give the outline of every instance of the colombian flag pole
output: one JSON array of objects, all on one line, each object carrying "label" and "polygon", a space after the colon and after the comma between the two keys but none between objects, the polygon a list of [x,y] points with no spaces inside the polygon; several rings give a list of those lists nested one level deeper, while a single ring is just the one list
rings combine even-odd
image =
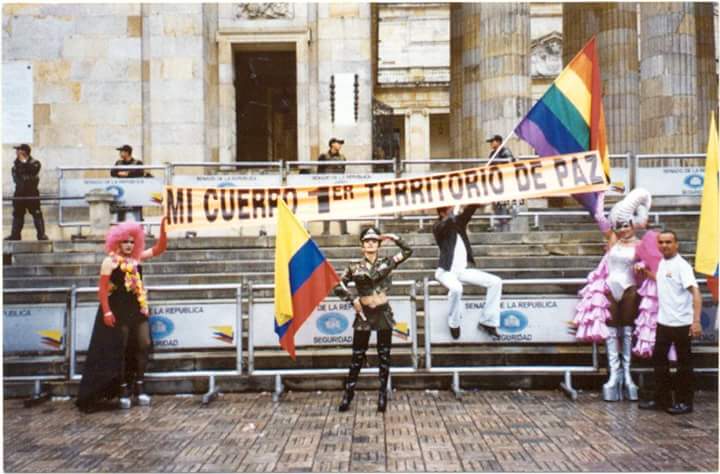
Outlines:
[{"label": "colombian flag pole", "polygon": [[720,240],[719,225],[720,215],[719,197],[718,142],[718,135],[714,113],[711,118],[711,122],[707,148],[701,209],[696,247],[695,266],[696,272],[707,275],[707,284],[711,292],[714,302],[718,303],[718,268],[720,260],[719,251]]},{"label": "colombian flag pole", "polygon": [[275,258],[275,292],[274,296],[275,312],[275,331],[278,335],[280,346],[289,353],[290,357],[296,359],[294,336],[317,306],[340,281],[337,274],[303,226],[283,200],[279,200],[277,208],[277,228]]}]

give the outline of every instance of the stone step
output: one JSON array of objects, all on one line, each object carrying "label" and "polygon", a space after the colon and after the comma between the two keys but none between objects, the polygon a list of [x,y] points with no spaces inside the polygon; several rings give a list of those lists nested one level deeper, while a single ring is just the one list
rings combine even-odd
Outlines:
[{"label": "stone step", "polygon": [[[472,248],[476,258],[491,257],[513,257],[520,256],[528,258],[537,257],[598,255],[602,254],[602,243],[597,241],[590,242],[533,244],[474,244]],[[152,264],[159,262],[192,262],[231,261],[274,260],[274,247],[263,249],[235,249],[169,250],[161,256],[152,260]],[[20,266],[99,265],[106,256],[103,251],[79,253],[37,252],[6,254],[5,264],[9,267]],[[359,254],[359,247],[327,247],[322,249],[329,260],[355,259]],[[413,245],[413,259],[424,258],[438,258],[439,252],[436,245]],[[681,237],[680,252],[694,255],[695,245],[692,240],[685,240]],[[382,254],[390,255],[396,252],[395,247],[387,247],[381,250]]]},{"label": "stone step", "polygon": [[[556,231],[531,231],[526,233],[514,232],[470,232],[469,237],[472,244],[502,244],[555,243],[594,243],[601,242],[602,238],[594,224],[585,229],[580,229],[576,223]],[[275,238],[266,236],[256,237],[217,237],[185,238],[172,236],[169,240],[169,250],[260,249],[273,249],[275,245]],[[103,252],[103,242],[99,240],[82,240],[78,241],[51,241],[41,242],[35,241],[3,242],[3,254],[9,254],[68,252],[83,253]],[[358,247],[357,235],[320,235],[312,237],[322,249],[337,247]],[[412,232],[404,234],[403,238],[412,246],[435,245],[434,237],[429,232]],[[687,228],[677,229],[681,241],[696,239],[697,226],[696,222]],[[145,243],[149,248],[155,241],[151,239]]]},{"label": "stone step", "polygon": [[[148,275],[145,281],[147,285],[192,285],[215,284],[242,284],[252,282],[259,284],[273,284],[273,272],[260,272],[258,273],[220,273],[185,275]],[[8,289],[63,287],[70,287],[74,285],[81,287],[96,287],[98,277],[65,277],[5,278],[4,287]],[[499,270],[492,272],[504,279],[515,278],[584,278],[588,273],[587,269],[547,271],[544,269],[532,271],[511,271]],[[564,290],[558,290],[563,286],[534,284],[509,286],[507,291],[515,293],[527,292],[534,294],[538,294],[544,291],[550,294],[555,294]],[[433,278],[434,270],[416,271],[409,271],[399,270],[394,273],[395,281],[409,280],[422,281],[424,277]],[[573,287],[571,292],[575,292],[578,288]]]},{"label": "stone step", "polygon": [[[588,273],[599,261],[599,255],[585,256],[565,256],[552,255],[548,256],[500,257],[476,257],[476,267],[490,272],[521,273],[539,273],[545,272],[556,274],[560,271],[573,272],[579,271]],[[223,273],[232,274],[273,273],[274,261],[270,259],[262,260],[188,261],[165,261],[151,260],[142,265],[145,276],[166,275]],[[4,278],[67,277],[97,277],[99,262],[90,264],[34,265],[13,265],[4,267]],[[400,269],[404,271],[417,270],[434,271],[437,265],[437,255],[428,257],[414,257],[405,262]],[[342,272],[348,264],[356,259],[338,259],[329,259],[338,272]],[[685,255],[691,265],[694,260],[694,255]]]}]

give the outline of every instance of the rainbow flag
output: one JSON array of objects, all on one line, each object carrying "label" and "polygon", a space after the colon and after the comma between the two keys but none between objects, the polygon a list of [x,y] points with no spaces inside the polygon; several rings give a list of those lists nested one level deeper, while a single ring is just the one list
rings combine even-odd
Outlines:
[{"label": "rainbow flag", "polygon": [[[593,37],[573,59],[559,75],[547,91],[538,101],[515,129],[515,134],[531,145],[541,157],[597,149],[603,162],[603,168],[609,182],[610,171],[604,114],[602,100],[600,70],[595,37]],[[604,221],[604,192],[594,192],[573,195],[598,222]]]},{"label": "rainbow flag", "polygon": [[707,283],[715,302],[718,302],[718,269],[720,261],[719,249],[720,235],[719,229],[720,195],[718,161],[718,133],[716,128],[715,117],[713,113],[711,120],[707,149],[700,217],[696,247],[695,266],[696,272],[707,275]]},{"label": "rainbow flag", "polygon": [[317,306],[340,281],[339,277],[298,219],[287,206],[284,200],[279,200],[277,210],[277,230],[275,256],[275,292],[274,296],[275,312],[275,331],[278,335],[280,346],[288,352],[291,357],[295,360],[295,349],[294,336]]}]

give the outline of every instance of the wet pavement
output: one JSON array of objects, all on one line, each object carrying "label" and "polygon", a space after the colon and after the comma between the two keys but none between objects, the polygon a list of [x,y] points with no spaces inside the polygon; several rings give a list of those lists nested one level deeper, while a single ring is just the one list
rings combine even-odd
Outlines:
[{"label": "wet pavement", "polygon": [[450,392],[422,391],[396,391],[385,415],[376,413],[376,392],[359,391],[349,413],[336,412],[341,392],[290,392],[274,405],[268,393],[227,394],[204,408],[199,397],[156,396],[152,406],[83,415],[68,401],[52,401],[26,410],[20,400],[4,400],[4,470],[12,472],[267,472],[502,471],[718,471],[718,408],[716,392],[697,393],[694,414],[674,417],[663,412],[646,412],[630,402],[604,403],[597,393],[583,392],[575,403],[558,391],[492,391],[467,393],[460,402]]}]

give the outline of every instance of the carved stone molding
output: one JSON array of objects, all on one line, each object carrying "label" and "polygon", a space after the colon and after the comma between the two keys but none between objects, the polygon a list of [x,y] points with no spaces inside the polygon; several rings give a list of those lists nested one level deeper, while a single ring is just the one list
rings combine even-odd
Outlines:
[{"label": "carved stone molding", "polygon": [[238,3],[235,9],[235,19],[290,19],[294,18],[294,6],[290,3]]},{"label": "carved stone molding", "polygon": [[562,34],[558,32],[552,32],[535,40],[531,45],[531,75],[534,77],[553,77],[559,74],[562,69]]}]

